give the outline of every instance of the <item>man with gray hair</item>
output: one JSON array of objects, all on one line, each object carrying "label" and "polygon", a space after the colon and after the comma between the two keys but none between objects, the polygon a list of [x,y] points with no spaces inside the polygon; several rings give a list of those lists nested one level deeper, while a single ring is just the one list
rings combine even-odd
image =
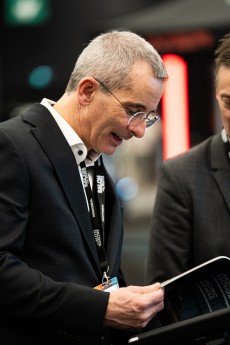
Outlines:
[{"label": "man with gray hair", "polygon": [[34,104],[23,114],[0,124],[0,215],[1,219],[0,240],[0,331],[1,345],[14,345],[19,342],[25,345],[57,345],[80,344],[84,345],[109,344],[123,344],[126,332],[141,330],[157,312],[163,308],[164,293],[159,283],[147,286],[126,286],[120,267],[123,235],[122,209],[115,193],[112,181],[103,164],[102,154],[112,155],[123,141],[135,137],[140,138],[144,136],[146,128],[158,122],[157,107],[162,96],[164,81],[167,75],[159,54],[146,40],[132,32],[114,30],[100,35],[90,42],[78,58],[65,92],[57,102],[44,98],[40,104]]}]

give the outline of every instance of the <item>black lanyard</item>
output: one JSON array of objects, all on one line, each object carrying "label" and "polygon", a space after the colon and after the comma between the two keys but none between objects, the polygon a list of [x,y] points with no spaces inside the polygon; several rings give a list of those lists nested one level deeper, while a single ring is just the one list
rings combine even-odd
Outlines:
[{"label": "black lanyard", "polygon": [[[101,158],[99,158],[95,165],[94,172],[94,183],[96,187],[96,196],[92,191],[86,166],[84,161],[80,163],[80,166],[83,180],[83,184],[86,194],[88,202],[89,210],[90,217],[93,230],[94,238],[97,250],[103,279],[108,279],[107,274],[109,269],[108,262],[106,254],[104,245],[105,241],[104,235],[105,221],[105,177],[104,170],[102,164]],[[97,215],[99,210],[100,217]],[[95,206],[98,204],[98,207]]]}]

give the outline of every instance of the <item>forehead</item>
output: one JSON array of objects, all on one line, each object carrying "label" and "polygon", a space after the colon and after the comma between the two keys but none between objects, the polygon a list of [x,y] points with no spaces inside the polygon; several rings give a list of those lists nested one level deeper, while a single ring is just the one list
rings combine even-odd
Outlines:
[{"label": "forehead", "polygon": [[140,85],[141,86],[147,83],[148,84],[150,83],[152,79],[155,79],[154,73],[150,64],[145,61],[137,61],[132,67],[130,73],[129,72],[129,77],[132,82],[132,87]]},{"label": "forehead", "polygon": [[130,76],[132,87],[132,96],[134,97],[146,99],[149,101],[159,100],[162,94],[164,84],[162,80],[155,77],[152,68],[147,62],[143,61],[139,61],[134,64],[131,71],[129,76]]},{"label": "forehead", "polygon": [[229,93],[230,91],[230,69],[229,67],[221,66],[218,71],[217,76],[217,88],[220,89],[225,88],[229,89]]}]

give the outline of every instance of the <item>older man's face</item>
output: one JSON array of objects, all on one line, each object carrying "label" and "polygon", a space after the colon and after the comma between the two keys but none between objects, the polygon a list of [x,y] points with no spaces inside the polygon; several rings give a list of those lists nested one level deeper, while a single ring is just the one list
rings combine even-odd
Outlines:
[{"label": "older man's face", "polygon": [[[132,82],[132,87],[130,90],[122,89],[112,91],[116,98],[109,93],[103,93],[99,90],[97,95],[97,99],[95,103],[94,111],[93,123],[91,126],[90,138],[86,141],[90,144],[90,148],[99,153],[112,154],[116,151],[117,147],[121,145],[124,140],[128,140],[134,136],[140,138],[144,136],[146,128],[144,121],[136,126],[129,125],[128,122],[131,116],[119,102],[123,104],[133,112],[146,112],[155,111],[162,96],[164,85],[163,81],[154,77],[149,65],[144,62],[137,62],[134,66],[130,74]],[[120,101],[116,101],[117,97]]]}]

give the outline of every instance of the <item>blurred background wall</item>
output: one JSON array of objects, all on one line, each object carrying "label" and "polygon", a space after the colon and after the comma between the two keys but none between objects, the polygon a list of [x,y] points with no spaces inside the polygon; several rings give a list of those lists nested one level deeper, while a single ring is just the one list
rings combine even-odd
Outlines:
[{"label": "blurred background wall", "polygon": [[[187,66],[189,129],[189,147],[193,146],[219,130],[221,125],[215,98],[214,71],[214,52],[218,39],[230,30],[230,0],[99,0],[90,0],[86,1],[72,0],[59,1],[51,0],[2,0],[0,6],[0,37],[1,41],[0,60],[0,121],[16,116],[33,102],[40,102],[43,97],[56,100],[62,95],[76,59],[86,44],[97,34],[108,29],[128,29],[140,34],[152,43],[162,56],[166,54],[175,54],[183,58]],[[163,159],[162,148],[162,123],[147,130],[143,140],[134,139],[124,143],[114,156],[105,158],[106,163],[115,181],[118,193],[125,208],[125,233],[122,265],[129,284],[143,284],[149,231],[152,211],[157,183],[157,174],[159,166]],[[171,109],[170,116],[174,118],[178,109]],[[161,114],[162,108],[160,103],[159,111]]]}]

